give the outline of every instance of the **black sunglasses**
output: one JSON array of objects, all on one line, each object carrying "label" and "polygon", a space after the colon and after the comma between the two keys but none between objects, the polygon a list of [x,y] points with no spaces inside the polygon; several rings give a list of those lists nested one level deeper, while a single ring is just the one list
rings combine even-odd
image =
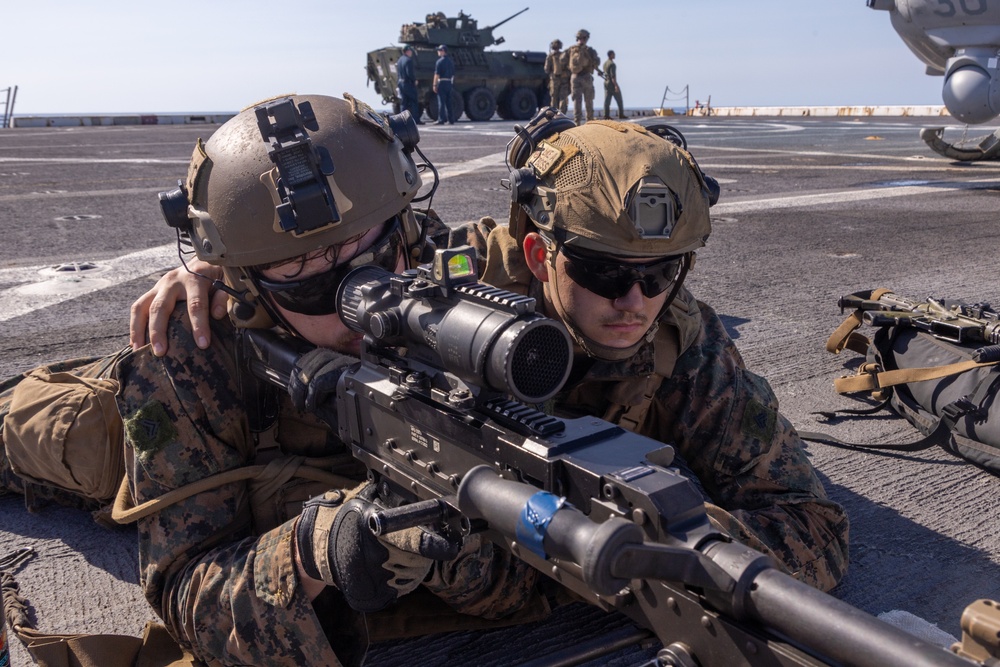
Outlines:
[{"label": "black sunglasses", "polygon": [[585,289],[607,299],[614,300],[625,296],[637,282],[644,296],[648,298],[654,297],[665,291],[675,283],[680,273],[683,263],[683,256],[672,256],[642,264],[625,262],[620,259],[609,259],[572,249],[562,244],[559,249],[566,259],[566,273],[575,282]]},{"label": "black sunglasses", "polygon": [[332,314],[337,312],[336,296],[337,288],[349,272],[360,266],[373,265],[395,273],[402,250],[405,246],[400,217],[396,216],[388,224],[387,230],[370,246],[347,261],[336,265],[322,273],[295,281],[273,281],[264,277],[257,271],[253,271],[253,278],[259,288],[269,293],[274,303],[291,312],[313,316]]}]

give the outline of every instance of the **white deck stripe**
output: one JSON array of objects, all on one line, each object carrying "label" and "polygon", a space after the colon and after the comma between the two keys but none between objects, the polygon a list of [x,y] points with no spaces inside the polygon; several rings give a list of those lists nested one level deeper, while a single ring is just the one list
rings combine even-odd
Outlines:
[{"label": "white deck stripe", "polygon": [[[974,189],[985,183],[993,183],[996,179],[981,179],[957,183],[941,182],[936,184],[891,186],[861,190],[849,190],[815,194],[721,203],[712,208],[713,215],[730,215],[742,213],[834,204],[839,205],[862,201],[928,194],[950,189]],[[176,266],[178,262],[175,243],[170,243],[162,246],[130,253],[102,263],[110,266],[112,270],[100,274],[100,278],[115,285]],[[107,287],[98,286],[88,292],[77,291],[69,294],[33,295],[27,296],[19,293],[17,287],[0,290],[0,323]],[[439,168],[439,176],[442,180],[484,169],[492,169],[503,163],[504,153],[497,153],[476,159]],[[40,197],[66,197],[146,193],[152,191],[148,187],[83,193],[33,194],[0,196],[0,201]],[[51,265],[0,269],[0,283],[24,283],[37,277],[40,271]]]}]

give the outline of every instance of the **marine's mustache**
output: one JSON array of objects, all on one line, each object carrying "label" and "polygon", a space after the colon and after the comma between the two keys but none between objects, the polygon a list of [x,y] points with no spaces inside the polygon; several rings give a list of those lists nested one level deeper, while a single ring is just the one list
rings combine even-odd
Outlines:
[{"label": "marine's mustache", "polygon": [[649,318],[645,315],[637,312],[633,314],[623,314],[616,316],[601,317],[598,323],[602,326],[629,326],[638,324],[643,325],[648,324]]}]

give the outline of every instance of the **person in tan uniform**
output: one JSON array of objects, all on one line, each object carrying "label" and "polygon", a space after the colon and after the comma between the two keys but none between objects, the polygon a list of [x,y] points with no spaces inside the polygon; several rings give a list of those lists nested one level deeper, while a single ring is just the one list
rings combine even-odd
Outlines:
[{"label": "person in tan uniform", "polygon": [[544,69],[549,78],[550,105],[565,113],[568,109],[568,99],[570,91],[570,77],[568,68],[563,61],[562,44],[561,40],[557,39],[552,41],[544,65]]},{"label": "person in tan uniform", "polygon": [[600,59],[596,50],[587,45],[590,33],[584,29],[580,29],[576,35],[577,42],[563,54],[563,63],[571,76],[570,80],[571,92],[574,105],[574,120],[578,125],[584,121],[584,107],[586,110],[586,121],[594,120],[594,111],[593,104],[595,93],[593,76],[595,71],[600,67]]}]

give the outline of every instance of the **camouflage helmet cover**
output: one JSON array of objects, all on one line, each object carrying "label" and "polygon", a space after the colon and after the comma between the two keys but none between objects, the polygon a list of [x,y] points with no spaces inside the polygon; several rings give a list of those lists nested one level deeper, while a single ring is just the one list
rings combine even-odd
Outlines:
[{"label": "camouflage helmet cover", "polygon": [[576,34],[576,38],[579,39],[583,38],[584,39],[589,39],[590,35],[589,31],[585,29],[580,29]]},{"label": "camouflage helmet cover", "polygon": [[[265,101],[246,109],[220,127],[205,143],[196,145],[185,186],[189,201],[188,215],[192,223],[192,241],[200,260],[225,267],[245,267],[287,260],[346,241],[403,212],[404,224],[410,221],[409,204],[422,184],[417,169],[383,116],[345,93],[345,99],[317,95],[291,96]],[[295,212],[303,223],[299,229],[283,229],[278,210],[291,188],[282,183],[278,168],[268,154],[273,140],[263,136],[256,109],[290,99],[300,111],[310,109],[315,118],[304,122],[305,134],[319,155],[330,158],[321,170],[329,187],[339,220],[320,207]]]},{"label": "camouflage helmet cover", "polygon": [[560,49],[564,46],[560,39],[556,39],[551,42],[550,47],[550,48],[554,50],[556,49]]},{"label": "camouflage helmet cover", "polygon": [[[708,190],[699,168],[689,154],[669,141],[648,131],[640,125],[610,121],[594,121],[570,128],[542,140],[526,162],[537,176],[538,185],[528,202],[513,205],[511,221],[513,235],[520,243],[527,232],[523,218],[528,217],[542,231],[562,230],[565,245],[626,257],[651,257],[681,255],[703,247],[710,233]],[[672,199],[673,210],[671,222],[652,233],[634,220],[637,192],[645,189]]]}]

